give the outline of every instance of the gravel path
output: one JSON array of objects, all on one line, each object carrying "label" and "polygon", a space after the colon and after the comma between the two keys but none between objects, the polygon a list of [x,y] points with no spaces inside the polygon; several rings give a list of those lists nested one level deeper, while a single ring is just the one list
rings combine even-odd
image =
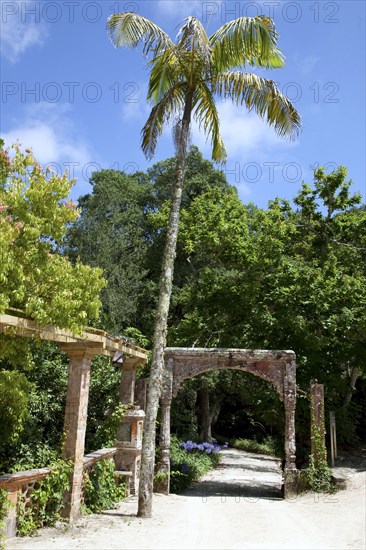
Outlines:
[{"label": "gravel path", "polygon": [[153,518],[143,520],[136,517],[137,499],[133,497],[120,504],[118,509],[83,518],[73,528],[42,529],[37,537],[10,540],[7,545],[8,550],[27,549],[41,550],[78,549],[84,550],[137,549],[297,549],[305,550],[350,549],[364,550],[366,517],[365,466],[343,468],[342,473],[348,474],[348,488],[333,495],[314,494],[308,493],[286,501],[280,496],[281,474],[279,460],[228,449],[222,453],[222,462],[219,468],[208,473],[200,482],[196,483],[183,495],[154,495]]}]

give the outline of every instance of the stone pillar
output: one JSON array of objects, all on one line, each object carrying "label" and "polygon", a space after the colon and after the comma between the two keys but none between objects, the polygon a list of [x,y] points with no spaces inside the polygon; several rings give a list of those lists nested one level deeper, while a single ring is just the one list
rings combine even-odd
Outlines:
[{"label": "stone pillar", "polygon": [[129,404],[133,405],[135,396],[136,372],[137,368],[141,363],[141,359],[135,358],[124,358],[122,368],[122,374],[120,390],[120,397],[121,403],[125,404]]},{"label": "stone pillar", "polygon": [[62,454],[64,459],[71,459],[73,462],[73,470],[71,478],[71,485],[70,489],[65,496],[65,505],[62,514],[72,522],[77,518],[79,514],[82,491],[83,469],[83,461],[85,445],[85,438],[90,379],[90,371],[91,361],[94,355],[101,351],[96,348],[89,348],[88,344],[78,343],[73,344],[63,344],[60,348],[70,357],[64,427],[65,437],[63,444]]},{"label": "stone pillar", "polygon": [[133,409],[126,411],[123,422],[117,432],[117,451],[115,455],[115,463],[117,471],[132,471],[130,489],[132,494],[138,493],[142,443],[143,422],[145,415],[144,411],[139,410],[138,406]]},{"label": "stone pillar", "polygon": [[284,481],[284,494],[285,498],[289,498],[291,495],[296,494],[296,452],[295,429],[296,392],[296,366],[295,361],[286,364],[284,387],[285,426],[285,458]]},{"label": "stone pillar", "polygon": [[163,383],[161,401],[161,413],[160,436],[159,446],[160,448],[160,458],[156,468],[157,472],[157,478],[154,484],[154,491],[162,494],[169,495],[170,489],[170,416],[172,396],[172,373],[173,359],[170,358],[166,363],[163,374]]},{"label": "stone pillar", "polygon": [[311,384],[311,453],[313,457],[315,465],[322,461],[325,462],[327,457],[326,455],[325,434],[324,403],[324,388],[323,384],[313,383],[315,384]]},{"label": "stone pillar", "polygon": [[141,378],[136,380],[135,389],[135,400],[136,404],[140,406],[141,409],[145,411],[146,410],[147,394],[148,378]]},{"label": "stone pillar", "polygon": [[138,494],[140,464],[141,462],[142,436],[143,420],[145,416],[144,411],[140,410],[140,406],[134,406],[135,397],[136,375],[137,368],[141,365],[141,358],[127,358],[123,359],[121,384],[120,389],[120,399],[122,404],[130,405],[131,408],[125,412],[121,426],[117,430],[116,440],[117,451],[114,458],[117,471],[132,471],[130,489],[132,494]]}]

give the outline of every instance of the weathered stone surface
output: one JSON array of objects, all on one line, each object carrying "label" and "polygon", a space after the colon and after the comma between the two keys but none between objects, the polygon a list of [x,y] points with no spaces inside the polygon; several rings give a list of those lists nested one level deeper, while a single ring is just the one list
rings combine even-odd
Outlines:
[{"label": "weathered stone surface", "polygon": [[295,412],[296,404],[296,357],[294,352],[290,350],[262,350],[240,349],[200,348],[166,348],[164,353],[165,361],[165,370],[163,378],[163,388],[161,401],[162,413],[162,418],[160,438],[160,445],[162,452],[162,458],[158,466],[158,473],[161,474],[158,487],[160,492],[169,493],[170,402],[171,398],[176,396],[183,381],[208,371],[220,369],[232,369],[244,371],[259,377],[273,384],[284,404],[285,414],[285,457],[284,490],[285,496],[293,494],[296,484]]},{"label": "weathered stone surface", "polygon": [[[325,429],[324,408],[324,385],[322,384],[315,383],[311,385],[311,452],[316,465],[320,461],[326,461]],[[322,439],[316,444],[317,435]]]},{"label": "weathered stone surface", "polygon": [[173,358],[173,396],[177,395],[180,385],[184,380],[211,370],[224,369],[228,369],[243,370],[261,378],[273,384],[277,390],[282,401],[284,397],[284,383],[286,364],[291,363],[295,356],[294,352],[290,351],[253,350],[247,349],[196,348],[165,348],[165,361],[169,358]]},{"label": "weathered stone surface", "polygon": [[90,368],[92,357],[99,351],[90,347],[86,344],[66,344],[61,347],[67,353],[70,359],[65,415],[65,437],[62,452],[64,458],[73,460],[73,470],[71,478],[71,487],[65,496],[65,506],[62,512],[63,516],[72,521],[76,520],[79,515],[82,491],[83,464],[85,444],[85,438],[90,378]]},{"label": "weathered stone surface", "polygon": [[117,451],[115,455],[115,464],[117,470],[127,471],[131,471],[130,488],[132,494],[137,494],[139,485],[139,477],[141,458],[142,441],[143,423],[145,415],[144,411],[140,410],[138,406],[125,412],[123,423],[118,430],[117,435]]}]

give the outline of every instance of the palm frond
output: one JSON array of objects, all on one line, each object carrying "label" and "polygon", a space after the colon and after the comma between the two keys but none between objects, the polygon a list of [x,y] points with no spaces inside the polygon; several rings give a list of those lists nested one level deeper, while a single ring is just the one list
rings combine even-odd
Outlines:
[{"label": "palm frond", "polygon": [[213,63],[218,72],[236,68],[244,68],[248,65],[269,68],[278,68],[284,66],[284,58],[280,50],[276,47],[278,35],[274,24],[272,20],[265,16],[257,16],[255,17],[241,17],[225,24],[216,31],[209,39],[212,47]]},{"label": "palm frond", "polygon": [[179,66],[179,60],[176,54],[176,47],[168,48],[160,55],[153,57],[155,58],[148,63],[152,66],[150,74],[148,89],[147,99],[154,104],[158,103],[171,87],[178,82],[183,80]]},{"label": "palm frond", "polygon": [[145,124],[142,130],[142,141],[141,146],[145,155],[149,160],[153,157],[156,147],[158,139],[161,135],[165,124],[173,118],[182,113],[184,107],[186,87],[186,83],[180,82],[171,87],[156,105],[152,109],[148,119]]},{"label": "palm frond", "polygon": [[249,111],[253,110],[262,118],[267,121],[269,125],[273,126],[277,134],[281,137],[288,137],[293,140],[298,136],[301,126],[301,119],[299,114],[291,103],[280,91],[272,80],[265,79],[253,74],[237,72],[228,72],[220,74],[212,83],[212,91],[223,97],[230,97],[235,104],[245,105]]},{"label": "palm frond", "polygon": [[147,55],[152,49],[156,54],[173,45],[173,43],[169,37],[160,27],[149,20],[135,13],[129,12],[118,14],[114,14],[109,17],[107,21],[107,32],[112,42],[115,47],[124,46],[133,48],[142,42],[144,46],[143,52]]},{"label": "palm frond", "polygon": [[211,47],[209,39],[203,26],[199,20],[192,16],[186,18],[185,23],[181,28],[177,36],[177,49],[191,52],[196,51],[201,59],[209,62],[211,55]]},{"label": "palm frond", "polygon": [[220,134],[219,116],[217,110],[214,98],[210,90],[205,83],[202,82],[197,85],[193,101],[194,108],[193,115],[194,119],[198,122],[200,128],[202,128],[207,136],[210,137],[212,145],[212,159],[216,162],[225,162],[227,157],[225,146]]}]

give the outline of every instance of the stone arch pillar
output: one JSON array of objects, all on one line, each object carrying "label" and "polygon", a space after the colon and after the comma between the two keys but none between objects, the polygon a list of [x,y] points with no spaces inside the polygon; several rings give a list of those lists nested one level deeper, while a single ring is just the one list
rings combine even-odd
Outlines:
[{"label": "stone arch pillar", "polygon": [[[201,348],[166,348],[164,353],[166,366],[164,375],[165,383],[162,395],[162,424],[161,429],[162,457],[158,472],[162,474],[161,479],[168,478],[163,474],[170,471],[169,461],[170,455],[169,449],[170,441],[170,408],[172,395],[176,396],[183,381],[208,371],[220,369],[230,369],[239,370],[250,373],[272,383],[278,392],[280,399],[284,404],[285,414],[285,458],[284,481],[284,494],[286,498],[296,491],[296,457],[295,434],[296,382],[296,357],[294,352],[290,350],[269,350]],[[161,492],[168,494],[169,490],[169,482],[163,483]],[[169,431],[167,427],[169,423]]]},{"label": "stone arch pillar", "polygon": [[284,395],[285,419],[285,457],[284,480],[284,497],[287,498],[296,493],[296,453],[295,430],[296,391],[296,367],[295,360],[286,363],[284,379]]}]

